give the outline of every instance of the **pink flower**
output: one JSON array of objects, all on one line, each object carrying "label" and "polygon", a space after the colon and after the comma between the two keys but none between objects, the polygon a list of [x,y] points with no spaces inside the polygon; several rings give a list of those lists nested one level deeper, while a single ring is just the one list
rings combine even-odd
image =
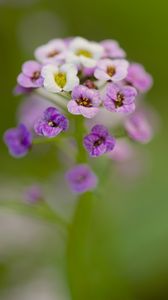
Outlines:
[{"label": "pink flower", "polygon": [[89,89],[88,87],[81,85],[74,87],[72,94],[72,100],[69,101],[67,106],[70,113],[77,115],[82,115],[87,118],[92,118],[98,113],[99,109],[100,108],[98,108],[101,102],[100,96],[97,90],[93,89]]},{"label": "pink flower", "polygon": [[110,81],[117,82],[123,80],[127,75],[128,68],[129,64],[126,60],[122,59],[117,59],[113,60],[109,59],[103,59],[99,61],[95,70],[94,75],[97,79],[104,81]]},{"label": "pink flower", "polygon": [[126,82],[132,85],[136,88],[141,92],[147,92],[151,87],[153,83],[153,80],[150,74],[146,72],[143,66],[137,63],[134,63],[130,65],[128,69],[128,73],[126,78]]},{"label": "pink flower", "polygon": [[104,51],[104,57],[107,58],[124,58],[126,55],[125,51],[121,48],[120,47],[118,42],[114,40],[106,39],[108,40],[103,40],[101,43],[102,47],[103,45]]},{"label": "pink flower", "polygon": [[53,39],[46,44],[38,47],[35,51],[35,56],[38,61],[44,64],[56,62],[58,62],[58,63],[65,59],[66,45],[66,44],[63,40],[59,39]]},{"label": "pink flower", "polygon": [[117,162],[124,162],[129,160],[133,157],[134,151],[133,147],[130,145],[132,144],[128,142],[126,138],[116,139],[116,144],[113,151],[108,154],[109,157],[113,160]]},{"label": "pink flower", "polygon": [[125,124],[125,129],[127,130],[128,134],[133,140],[143,143],[147,143],[152,139],[153,135],[153,130],[152,126],[146,116],[143,112],[136,112],[130,116],[129,117],[126,121]]},{"label": "pink flower", "polygon": [[41,75],[41,66],[38,62],[34,61],[28,61],[24,63],[22,67],[22,74],[21,72],[17,78],[17,81],[20,86],[27,89],[34,88],[38,88],[42,86],[43,84],[43,79]]},{"label": "pink flower", "polygon": [[80,194],[96,188],[97,184],[98,181],[96,176],[87,164],[80,164],[75,166],[67,172],[65,176],[71,190],[75,193]]},{"label": "pink flower", "polygon": [[110,83],[107,87],[104,101],[104,105],[106,109],[112,112],[131,113],[135,110],[135,99],[137,95],[137,92],[135,88],[128,86],[119,86],[116,84]]}]

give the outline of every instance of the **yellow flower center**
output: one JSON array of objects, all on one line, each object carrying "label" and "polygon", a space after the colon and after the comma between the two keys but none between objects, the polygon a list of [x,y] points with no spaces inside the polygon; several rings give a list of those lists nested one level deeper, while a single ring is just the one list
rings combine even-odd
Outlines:
[{"label": "yellow flower center", "polygon": [[91,100],[85,97],[83,98],[76,99],[76,103],[79,105],[86,107],[92,107],[93,106]]},{"label": "yellow flower center", "polygon": [[78,49],[76,53],[77,56],[83,56],[88,58],[92,58],[92,53],[90,51],[83,49]]},{"label": "yellow flower center", "polygon": [[117,99],[115,101],[115,107],[117,108],[122,106],[123,104],[124,99],[124,95],[120,93],[117,94]]},{"label": "yellow flower center", "polygon": [[55,81],[59,87],[63,88],[65,85],[67,80],[66,75],[65,73],[60,73],[62,72],[55,74],[54,78],[55,80]]},{"label": "yellow flower center", "polygon": [[114,66],[108,66],[106,71],[109,76],[112,77],[116,72],[116,70]]},{"label": "yellow flower center", "polygon": [[52,58],[58,55],[60,52],[56,50],[51,50],[53,51],[49,52],[47,56],[48,58]]}]

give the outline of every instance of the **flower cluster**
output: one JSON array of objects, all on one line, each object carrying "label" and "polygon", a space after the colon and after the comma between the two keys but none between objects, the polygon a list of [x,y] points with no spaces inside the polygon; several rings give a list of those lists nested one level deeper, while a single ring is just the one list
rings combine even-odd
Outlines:
[{"label": "flower cluster", "polygon": [[[9,129],[4,136],[4,140],[12,156],[18,157],[26,155],[36,139],[40,136],[50,139],[54,138],[53,142],[57,142],[57,136],[66,131],[72,136],[72,126],[73,128],[74,138],[81,136],[76,144],[81,143],[79,148],[83,147],[88,152],[88,156],[93,157],[97,157],[107,153],[110,154],[108,157],[121,157],[117,154],[118,144],[118,137],[113,130],[112,122],[118,116],[120,121],[118,127],[122,129],[125,135],[131,139],[142,143],[146,143],[150,141],[153,135],[153,129],[149,119],[140,109],[143,104],[142,94],[147,92],[151,87],[153,82],[151,76],[145,70],[143,66],[137,63],[129,62],[126,58],[126,53],[115,40],[106,40],[99,42],[89,41],[80,37],[60,39],[54,39],[36,49],[34,53],[34,60],[27,61],[22,65],[21,72],[17,78],[17,86],[15,89],[15,94],[27,94],[32,96],[36,94],[46,100],[50,103],[43,111],[39,108],[40,113],[33,111],[33,107],[29,108],[27,113],[32,112],[33,116],[27,116],[24,110],[24,117],[28,120],[33,120],[33,124],[29,124],[29,129],[23,124],[19,124],[17,128]],[[97,182],[96,176],[85,163],[76,166],[67,173],[66,177],[72,190],[78,193],[84,192],[95,187]],[[81,124],[78,128],[78,122],[74,122],[75,118],[83,123],[83,131],[81,131]],[[110,127],[104,124],[109,117],[110,119]],[[91,129],[89,119],[93,120]],[[77,119],[76,115],[80,115],[83,117]],[[115,156],[111,154],[114,148]],[[37,104],[34,109],[39,109]],[[104,119],[100,115],[104,113]],[[83,138],[83,145],[81,141]],[[104,123],[101,122],[102,118]]]}]

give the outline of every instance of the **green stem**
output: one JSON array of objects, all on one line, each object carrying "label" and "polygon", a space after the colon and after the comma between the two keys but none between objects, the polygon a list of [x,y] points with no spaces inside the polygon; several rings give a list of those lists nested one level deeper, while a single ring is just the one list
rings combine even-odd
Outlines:
[{"label": "green stem", "polygon": [[43,202],[44,209],[46,208],[47,211],[52,215],[53,215],[53,217],[55,221],[56,224],[58,224],[58,223],[63,227],[67,229],[68,229],[70,224],[54,209],[51,208],[47,202]]},{"label": "green stem", "polygon": [[59,225],[64,228],[68,229],[69,225],[67,221],[54,210],[50,208],[50,207],[47,202],[42,201],[36,204],[29,204],[20,202],[5,200],[7,201],[0,201],[0,206],[1,208],[14,211],[18,213],[25,214],[25,215],[41,219],[41,220],[46,221],[50,223],[55,223],[53,224]]},{"label": "green stem", "polygon": [[69,99],[68,95],[64,93],[60,94],[62,93],[56,94],[50,93],[46,90],[44,88],[40,88],[36,90],[36,93],[44,98],[48,100],[54,104],[60,107],[63,111],[67,111],[67,99]]},{"label": "green stem", "polygon": [[112,131],[111,134],[116,138],[121,138],[128,137],[127,133],[124,129],[120,129],[114,133]]},{"label": "green stem", "polygon": [[91,227],[93,211],[95,202],[97,200],[92,192],[88,192],[79,196],[77,206],[74,215],[72,223],[69,228],[68,234],[67,247],[67,278],[69,286],[72,299],[78,299],[77,292],[76,288],[77,280],[80,270],[80,256],[83,251],[87,237],[88,232],[90,227]]},{"label": "green stem", "polygon": [[84,122],[84,118],[81,116],[75,116],[74,121],[75,128],[74,129],[74,137],[77,143],[77,151],[76,162],[78,163],[82,162],[86,162],[87,160],[87,154],[84,148],[83,143],[83,138],[86,131],[86,130]]},{"label": "green stem", "polygon": [[74,157],[74,155],[73,151],[67,151],[67,149],[71,149],[70,146],[70,142],[69,142],[64,138],[56,137],[52,138],[48,138],[42,137],[40,138],[35,138],[33,141],[33,145],[48,144],[49,144],[53,143],[54,145],[60,152],[65,154],[65,156],[69,158],[69,159],[73,161]]},{"label": "green stem", "polygon": [[56,143],[60,142],[61,139],[58,137],[48,138],[42,137],[38,137],[40,138],[36,138],[33,140],[33,144],[35,145],[40,144],[46,144],[56,142],[58,142]]}]

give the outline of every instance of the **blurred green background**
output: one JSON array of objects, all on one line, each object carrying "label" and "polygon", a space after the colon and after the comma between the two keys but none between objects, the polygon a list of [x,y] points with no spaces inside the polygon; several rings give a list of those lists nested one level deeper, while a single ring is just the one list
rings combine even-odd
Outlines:
[{"label": "blurred green background", "polygon": [[[46,179],[54,183],[53,195],[51,203],[69,218],[72,218],[73,208],[77,206],[73,229],[69,238],[68,254],[66,250],[67,237],[53,226],[3,210],[0,211],[0,299],[5,300],[15,299],[20,300],[34,299],[47,300],[57,299],[136,300],[168,300],[168,178],[167,173],[168,125],[167,70],[168,36],[168,0],[153,1],[113,0],[96,1],[92,0],[79,1],[75,0],[54,1],[46,0],[0,0],[0,93],[1,97],[0,120],[0,131],[1,137],[6,128],[14,126],[16,122],[16,108],[22,99],[11,95],[16,82],[16,77],[24,60],[31,59],[35,47],[46,42],[51,38],[73,36],[78,35],[91,39],[99,40],[107,38],[117,39],[128,54],[128,57],[145,65],[146,69],[153,75],[155,84],[146,100],[160,113],[160,130],[150,145],[140,146],[140,151],[145,152],[145,164],[148,170],[137,180],[125,180],[114,174],[111,181],[103,187],[106,193],[95,202],[91,203],[87,196],[78,204],[65,193],[59,192],[54,175],[60,169],[60,161],[53,152],[46,158],[45,151],[40,154],[34,153],[21,160],[16,160],[8,156],[6,148],[1,141],[0,146],[0,178],[1,200],[7,199],[14,200],[21,195],[23,186],[39,181],[46,185]],[[67,259],[69,268],[67,277],[66,265]]]}]

